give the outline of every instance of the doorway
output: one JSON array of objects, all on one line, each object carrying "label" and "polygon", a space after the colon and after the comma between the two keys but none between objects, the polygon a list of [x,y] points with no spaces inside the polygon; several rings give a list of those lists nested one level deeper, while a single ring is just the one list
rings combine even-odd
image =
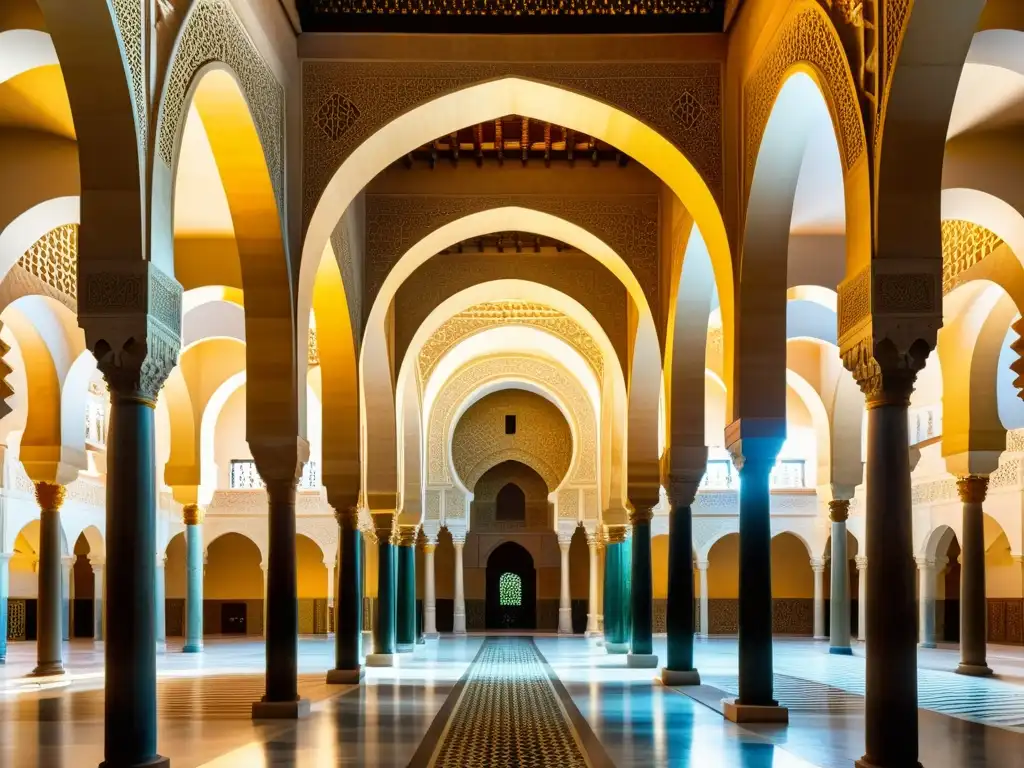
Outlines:
[{"label": "doorway", "polygon": [[488,558],[486,572],[486,629],[531,630],[536,629],[536,573],[532,557],[525,548],[514,542],[506,542],[494,549]]},{"label": "doorway", "polygon": [[221,633],[227,635],[243,635],[247,634],[246,611],[247,607],[245,603],[231,602],[221,604]]}]

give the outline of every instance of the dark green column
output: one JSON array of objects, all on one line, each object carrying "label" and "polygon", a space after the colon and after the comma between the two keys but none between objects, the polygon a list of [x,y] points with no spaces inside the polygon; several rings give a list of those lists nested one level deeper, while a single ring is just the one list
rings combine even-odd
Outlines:
[{"label": "dark green column", "polygon": [[[667,685],[700,685],[700,676],[694,665],[694,600],[693,575],[692,514],[690,502],[694,494],[685,490],[677,492],[673,490],[673,506],[670,514],[667,613],[667,664],[662,670],[662,681]],[[681,503],[677,500],[679,495],[688,496]]]},{"label": "dark green column", "polygon": [[651,555],[651,530],[652,508],[645,504],[640,508],[635,510],[631,515],[632,533],[631,590],[630,599],[631,611],[630,624],[631,628],[630,647],[627,663],[629,667],[652,668],[657,666],[657,656],[653,654],[652,632],[653,610],[652,566]]},{"label": "dark green column", "polygon": [[396,649],[396,597],[395,593],[396,567],[395,547],[390,539],[390,531],[378,529],[378,593],[376,603],[376,609],[372,629],[373,652],[366,657],[367,666],[393,666]]},{"label": "dark green column", "polygon": [[136,391],[126,371],[116,368],[103,368],[112,394],[107,449],[106,523],[107,531],[106,588],[107,632],[105,640],[105,740],[103,768],[163,768],[171,763],[157,753],[155,569],[156,535],[156,464],[154,426],[155,392],[150,398]]},{"label": "dark green column", "polygon": [[609,526],[606,548],[604,603],[604,622],[605,648],[608,653],[626,653],[629,648],[629,633],[627,623],[626,603],[627,595],[626,589],[628,560],[626,551],[628,546],[626,539],[627,531],[626,526]]},{"label": "dark green column", "polygon": [[362,548],[361,534],[358,528],[358,514],[355,506],[336,513],[339,524],[339,563],[337,581],[335,588],[335,668],[328,671],[327,682],[331,684],[352,684],[362,680],[364,671],[361,665],[363,581]]},{"label": "dark green column", "polygon": [[738,721],[784,721],[789,717],[773,697],[773,675],[771,561],[770,496],[769,479],[782,443],[782,437],[754,437],[741,439],[730,447],[739,470],[740,481],[739,502],[739,641],[739,697],[726,707],[725,717]]},{"label": "dark green column", "polygon": [[65,497],[65,486],[44,482],[35,482],[35,494],[41,510],[39,545],[37,619],[37,665],[30,675],[42,677],[65,674],[62,656],[62,645],[64,630],[64,598],[62,594],[62,569],[60,509]]},{"label": "dark green column", "polygon": [[415,552],[416,528],[403,526],[400,530],[397,548],[397,578],[396,593],[397,597],[396,616],[396,650],[400,653],[409,653],[413,651],[416,643],[417,630],[416,625],[416,607]]}]

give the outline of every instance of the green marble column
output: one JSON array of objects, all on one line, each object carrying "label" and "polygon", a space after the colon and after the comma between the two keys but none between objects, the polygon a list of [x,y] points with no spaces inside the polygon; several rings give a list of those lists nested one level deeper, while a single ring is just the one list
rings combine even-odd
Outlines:
[{"label": "green marble column", "polygon": [[700,676],[694,665],[694,611],[692,521],[692,511],[689,503],[676,503],[672,508],[670,519],[667,612],[667,662],[662,671],[662,680],[667,685],[700,685]]},{"label": "green marble column", "polygon": [[186,543],[186,619],[184,653],[197,653],[202,651],[204,630],[203,623],[203,611],[204,591],[203,587],[204,567],[204,553],[202,533],[203,510],[196,504],[189,504],[184,507],[183,516],[186,527],[185,535]]},{"label": "green marble column", "polygon": [[31,675],[40,677],[64,674],[62,647],[64,620],[62,589],[62,569],[60,511],[65,495],[65,486],[38,481],[35,485],[35,493],[41,512],[39,543],[37,620],[37,665]]},{"label": "green marble column", "polygon": [[626,526],[609,526],[607,536],[605,570],[604,611],[604,630],[606,651],[613,654],[626,653],[629,649],[629,614],[627,610],[628,600],[629,558]]},{"label": "green marble column", "polygon": [[372,629],[373,652],[365,658],[368,666],[393,666],[396,649],[396,566],[395,547],[391,540],[389,530],[377,530],[378,544],[378,585],[377,606]]},{"label": "green marble column", "polygon": [[14,553],[0,553],[0,664],[6,663],[7,648],[9,583],[9,561]]},{"label": "green marble column", "polygon": [[631,628],[630,647],[627,663],[629,667],[652,668],[657,666],[657,656],[653,654],[652,630],[653,612],[652,564],[651,553],[651,521],[653,513],[649,506],[645,505],[631,513],[632,534],[631,587],[630,601],[631,611],[630,624]]},{"label": "green marble column", "polygon": [[356,683],[363,679],[364,672],[361,663],[363,610],[362,612],[363,590],[362,536],[358,528],[358,508],[350,507],[336,513],[339,526],[339,557],[338,578],[335,591],[335,668],[328,671],[327,682],[333,684],[347,684]]},{"label": "green marble column", "polygon": [[415,649],[417,630],[416,611],[415,543],[417,532],[417,527],[401,526],[399,533],[397,548],[396,623],[396,650],[400,653],[410,653]]}]

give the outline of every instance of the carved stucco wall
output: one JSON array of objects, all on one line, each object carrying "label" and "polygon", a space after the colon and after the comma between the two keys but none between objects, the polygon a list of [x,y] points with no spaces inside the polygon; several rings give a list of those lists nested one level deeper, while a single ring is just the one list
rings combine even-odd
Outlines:
[{"label": "carved stucco wall", "polygon": [[350,208],[340,220],[332,233],[330,240],[341,274],[347,302],[351,325],[357,345],[362,335],[362,297],[363,283],[362,254],[356,250],[359,242],[360,228],[357,222],[362,212],[361,205],[354,208]]},{"label": "carved stucco wall", "polygon": [[284,90],[248,35],[231,6],[226,0],[197,0],[184,22],[168,77],[164,94],[157,146],[161,158],[168,167],[173,168],[174,155],[183,128],[187,107],[186,99],[197,73],[207,65],[216,62],[226,64],[235,74],[252,115],[256,130],[260,138],[279,209],[283,213],[284,175]]},{"label": "carved stucco wall", "polygon": [[[397,62],[308,61],[303,64],[303,165],[304,221],[308,223],[318,200],[333,174],[361,143],[399,115],[434,99],[486,81],[516,76],[561,86],[624,110],[661,133],[689,159],[720,201],[722,193],[721,66],[718,62],[648,63],[643,66],[614,63],[563,63],[417,62],[415,66]],[[410,148],[396,148],[396,157]]]},{"label": "carved stucco wall", "polygon": [[564,251],[559,254],[488,254],[482,259],[479,254],[442,254],[434,257],[415,271],[401,286],[395,298],[395,343],[396,359],[403,359],[413,337],[432,310],[444,301],[459,292],[475,285],[499,279],[514,279],[544,284],[578,301],[605,330],[625,371],[627,360],[627,294],[621,282],[605,267],[594,259],[577,251]]},{"label": "carved stucco wall", "polygon": [[[474,487],[474,497],[471,507],[473,529],[478,532],[507,531],[550,531],[552,522],[552,511],[548,497],[549,489],[540,475],[528,466],[516,461],[508,461],[494,466],[480,477]],[[523,491],[526,499],[525,521],[496,521],[496,501],[498,492],[509,483],[514,483]]]},{"label": "carved stucco wall", "polygon": [[[459,418],[452,437],[452,458],[455,470],[467,488],[473,489],[482,475],[498,463],[511,460],[519,461],[534,468],[541,476],[551,492],[558,487],[569,468],[573,452],[572,434],[562,412],[546,398],[529,391],[510,389],[489,394],[474,404]],[[517,431],[512,435],[505,434],[505,415],[515,415]]]},{"label": "carved stucco wall", "polygon": [[1004,243],[999,236],[982,226],[966,220],[944,220],[942,224],[943,270],[943,292],[948,293],[961,283],[960,276],[998,248]]},{"label": "carved stucco wall", "polygon": [[521,325],[541,329],[561,339],[577,350],[590,365],[599,381],[603,380],[604,368],[603,355],[597,343],[581,325],[563,313],[546,305],[523,301],[483,302],[455,315],[440,326],[421,348],[418,361],[421,380],[426,382],[443,355],[469,336],[498,326]]},{"label": "carved stucco wall", "polygon": [[67,224],[53,229],[34,243],[8,272],[0,283],[0,310],[24,295],[43,295],[56,299],[75,312],[77,304],[77,258],[78,224]]},{"label": "carved stucco wall", "polygon": [[483,195],[366,195],[366,254],[364,316],[368,313],[387,275],[403,255],[423,238],[443,226],[472,214],[507,206],[528,208],[562,218],[593,234],[611,247],[630,267],[645,294],[656,322],[659,316],[658,224],[659,202],[657,195],[550,196],[527,194],[512,194],[503,196]]},{"label": "carved stucco wall", "polygon": [[142,32],[143,26],[143,0],[113,0],[114,15],[128,67],[128,77],[136,112],[136,127],[140,142],[145,145],[148,135],[148,118]]}]

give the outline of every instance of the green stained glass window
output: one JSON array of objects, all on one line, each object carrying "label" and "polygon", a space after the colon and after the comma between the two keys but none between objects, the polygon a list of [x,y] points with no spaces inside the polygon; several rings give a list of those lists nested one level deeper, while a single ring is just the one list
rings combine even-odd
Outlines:
[{"label": "green stained glass window", "polygon": [[499,597],[501,606],[511,606],[518,607],[522,605],[522,580],[520,576],[514,573],[508,572],[502,574],[499,580]]}]

